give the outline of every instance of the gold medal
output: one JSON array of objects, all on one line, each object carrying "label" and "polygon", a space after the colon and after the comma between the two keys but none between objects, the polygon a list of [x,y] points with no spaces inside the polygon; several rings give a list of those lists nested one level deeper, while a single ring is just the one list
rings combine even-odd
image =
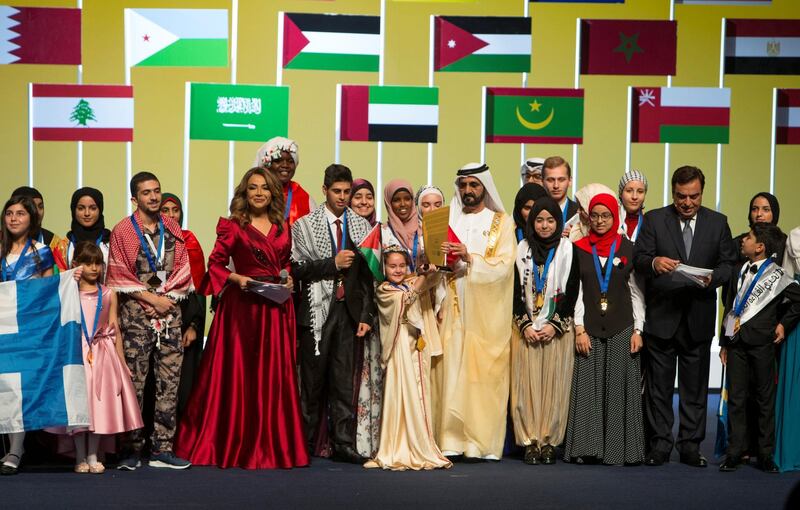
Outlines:
[{"label": "gold medal", "polygon": [[416,349],[417,351],[421,351],[425,348],[426,344],[425,340],[421,335],[417,340],[416,345]]},{"label": "gold medal", "polygon": [[600,299],[600,311],[601,315],[605,315],[608,309],[608,302],[604,294]]},{"label": "gold medal", "polygon": [[738,333],[738,332],[740,328],[740,317],[737,316],[735,319],[734,324],[734,333]]},{"label": "gold medal", "polygon": [[544,300],[543,293],[537,293],[536,296],[535,305],[537,309],[541,309],[542,308],[544,304]]},{"label": "gold medal", "polygon": [[90,348],[87,355],[87,360],[90,366],[93,364],[93,354],[91,348]]}]

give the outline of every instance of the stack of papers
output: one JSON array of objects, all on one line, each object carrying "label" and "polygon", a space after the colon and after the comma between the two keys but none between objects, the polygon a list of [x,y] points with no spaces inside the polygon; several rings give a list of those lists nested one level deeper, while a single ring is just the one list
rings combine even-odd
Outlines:
[{"label": "stack of papers", "polygon": [[680,263],[674,271],[674,274],[686,279],[700,286],[705,287],[707,286],[707,282],[703,280],[711,277],[713,273],[713,269],[708,269],[691,266]]}]

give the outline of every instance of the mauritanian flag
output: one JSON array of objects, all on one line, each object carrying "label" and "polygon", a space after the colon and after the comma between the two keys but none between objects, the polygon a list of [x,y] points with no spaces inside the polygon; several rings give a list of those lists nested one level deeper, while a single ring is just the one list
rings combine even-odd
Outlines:
[{"label": "mauritanian flag", "polygon": [[475,17],[453,16],[434,16],[434,70],[444,72],[509,72],[518,73],[530,71],[532,50],[531,19],[526,17]]},{"label": "mauritanian flag", "polygon": [[353,15],[281,13],[279,15],[279,41],[282,41],[282,66],[287,69],[300,69],[378,72],[380,55],[380,16]]},{"label": "mauritanian flag", "polygon": [[582,144],[583,129],[584,97],[584,89],[486,88],[486,143],[553,143]]},{"label": "mauritanian flag", "polygon": [[370,270],[377,282],[384,281],[384,275],[382,269],[381,223],[379,221],[361,242],[358,246],[358,250],[364,257]]},{"label": "mauritanian flag", "polygon": [[580,31],[580,74],[629,75],[676,75],[677,40],[677,22],[664,20],[581,20]]},{"label": "mauritanian flag", "polygon": [[127,66],[135,67],[226,67],[228,63],[228,11],[224,9],[125,9],[125,49]]},{"label": "mauritanian flag", "polygon": [[724,65],[726,74],[761,74],[784,75],[800,75],[800,19],[727,19],[725,25],[725,54]]},{"label": "mauritanian flag", "polygon": [[437,142],[439,113],[438,106],[438,87],[343,85],[341,85],[341,140],[358,141],[427,142]]},{"label": "mauritanian flag", "polygon": [[631,142],[648,143],[718,143],[727,144],[729,140],[729,128],[731,93],[729,88],[677,87],[646,88],[633,88],[632,101],[632,113]]},{"label": "mauritanian flag", "polygon": [[37,141],[88,141],[129,142],[133,140],[134,110],[133,87],[114,85],[31,84],[32,117],[28,120],[32,124],[33,139]]},{"label": "mauritanian flag", "polygon": [[776,137],[776,144],[800,144],[800,89],[777,89],[776,121],[775,123]]},{"label": "mauritanian flag", "polygon": [[81,65],[81,10],[72,8],[54,8],[16,7],[0,5],[0,64],[52,64]]}]

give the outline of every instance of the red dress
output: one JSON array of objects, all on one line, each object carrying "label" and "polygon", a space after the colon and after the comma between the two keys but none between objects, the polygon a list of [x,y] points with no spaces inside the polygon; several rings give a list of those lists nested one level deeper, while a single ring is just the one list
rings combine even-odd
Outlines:
[{"label": "red dress", "polygon": [[192,392],[185,415],[179,426],[174,453],[196,464],[253,469],[284,468],[309,465],[309,458],[305,443],[295,369],[295,315],[292,299],[277,305],[258,295],[245,292],[235,285],[227,285],[229,257],[233,259],[237,274],[253,277],[277,277],[281,269],[288,269],[291,246],[288,226],[279,234],[275,225],[266,236],[251,225],[241,228],[236,221],[220,218],[217,227],[217,238],[200,291],[205,294],[219,294],[224,289],[211,326],[197,382]]}]

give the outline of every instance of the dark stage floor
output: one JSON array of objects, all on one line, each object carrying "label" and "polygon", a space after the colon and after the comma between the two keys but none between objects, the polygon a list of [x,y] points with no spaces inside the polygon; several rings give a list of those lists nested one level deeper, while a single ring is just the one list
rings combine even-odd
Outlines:
[{"label": "dark stage floor", "polygon": [[[0,478],[0,508],[234,508],[410,508],[447,506],[454,509],[544,508],[595,509],[599,508],[674,509],[747,509],[756,510],[783,508],[787,495],[800,480],[800,472],[768,476],[752,466],[741,467],[736,473],[718,473],[716,460],[706,469],[691,468],[677,462],[677,456],[673,453],[673,461],[661,468],[633,467],[582,466],[559,463],[554,466],[525,466],[519,459],[507,458],[500,462],[472,464],[457,463],[452,469],[429,472],[383,472],[316,459],[311,467],[285,471],[252,471],[196,467],[180,472],[142,468],[134,472],[107,471],[104,475],[76,475],[64,468],[31,467],[16,476]],[[709,433],[704,444],[705,454],[711,461],[716,422],[713,414],[718,396],[712,396],[709,403]]]}]

